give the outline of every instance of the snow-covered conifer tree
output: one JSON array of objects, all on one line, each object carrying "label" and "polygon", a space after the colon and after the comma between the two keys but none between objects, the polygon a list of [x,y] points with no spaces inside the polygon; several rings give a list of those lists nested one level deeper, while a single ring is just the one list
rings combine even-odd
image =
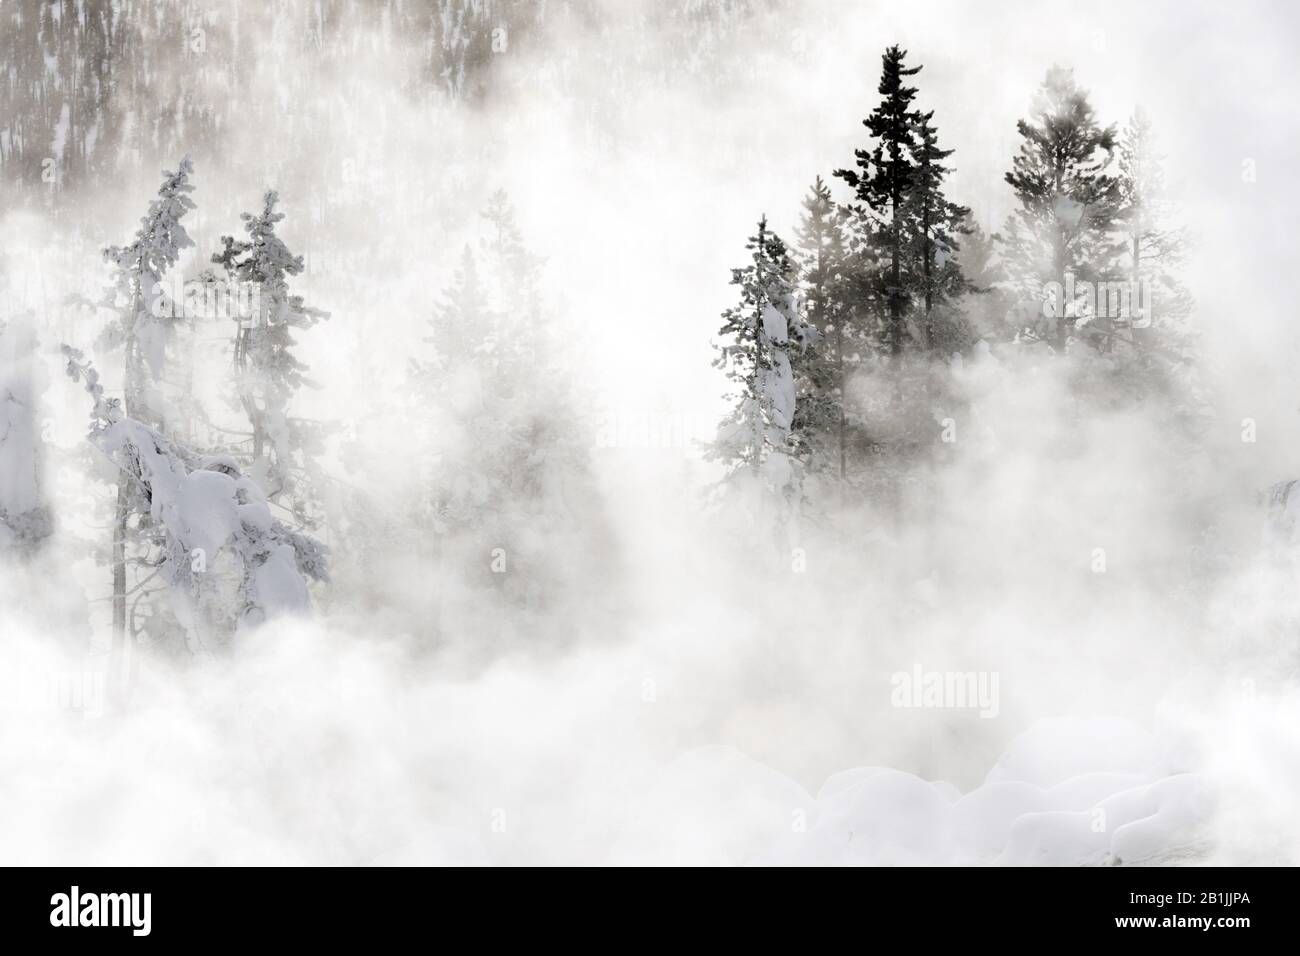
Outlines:
[{"label": "snow-covered conifer tree", "polygon": [[113,284],[105,303],[115,310],[115,317],[101,335],[96,347],[101,351],[118,347],[124,348],[124,411],[133,417],[163,426],[163,415],[156,385],[162,377],[168,335],[179,311],[162,286],[164,275],[177,261],[182,250],[194,245],[181,221],[195,206],[189,194],[194,191],[189,179],[194,170],[188,156],[181,161],[176,172],[163,171],[164,181],[130,244],[106,248],[103,256],[114,268]]},{"label": "snow-covered conifer tree", "polygon": [[[161,187],[130,244],[106,248],[103,256],[114,268],[114,281],[104,304],[114,309],[114,316],[98,338],[97,347],[100,351],[124,349],[122,413],[127,417],[161,429],[164,425],[161,395],[156,386],[162,375],[168,335],[178,310],[162,287],[163,276],[178,260],[181,250],[194,245],[180,221],[195,205],[190,197],[192,164],[186,156],[175,173],[165,171]],[[115,477],[117,487],[110,563],[113,575],[113,622],[114,644],[122,647],[127,634],[127,559],[131,489],[127,471]]]},{"label": "snow-covered conifer tree", "polygon": [[191,164],[185,159],[176,173],[169,173],[132,243],[105,251],[116,279],[108,303],[116,306],[115,316],[96,344],[101,348],[126,350],[122,398],[109,397],[96,371],[80,350],[64,345],[68,374],[84,384],[94,403],[89,437],[96,464],[117,489],[111,551],[114,648],[123,655],[140,639],[161,644],[180,633],[192,651],[209,650],[226,643],[242,628],[282,611],[303,610],[309,606],[305,580],[326,577],[324,549],[318,542],[271,517],[264,494],[231,457],[186,447],[170,436],[160,382],[169,334],[183,313],[162,288],[164,274],[192,242],[179,220],[196,206],[189,197]]},{"label": "snow-covered conifer tree", "polygon": [[760,512],[774,505],[778,535],[788,531],[788,520],[797,514],[802,498],[802,464],[799,459],[800,441],[794,430],[797,394],[790,353],[805,349],[815,334],[800,316],[794,270],[785,244],[768,226],[765,216],[747,243],[751,264],[733,270],[732,284],[740,288],[740,303],[724,312],[714,367],[724,370],[734,389],[727,396],[735,405],[720,424],[716,438],[707,448],[705,456],[726,466],[725,486],[748,488]]},{"label": "snow-covered conifer tree", "polygon": [[284,214],[276,211],[277,192],[267,191],[260,214],[242,213],[247,240],[222,237],[223,248],[212,260],[225,268],[230,281],[249,284],[250,315],[239,315],[234,345],[237,396],[252,426],[250,473],[261,482],[270,500],[288,500],[304,524],[311,524],[310,494],[302,479],[320,442],[320,429],[289,415],[291,401],[300,386],[313,384],[307,377],[307,366],[293,355],[293,330],[311,328],[329,314],[305,305],[302,296],[290,293],[288,278],[303,273],[303,257],[292,253],[275,231]]},{"label": "snow-covered conifer tree", "polygon": [[[311,606],[305,580],[326,578],[325,554],[318,542],[273,519],[262,491],[228,457],[204,455],[178,445],[150,425],[127,416],[119,400],[107,396],[96,371],[80,350],[64,345],[67,374],[83,384],[93,403],[89,441],[100,456],[99,463],[125,492],[124,501],[138,567],[148,569],[128,592],[114,593],[114,603],[129,609],[126,634],[131,641],[145,635],[153,642],[165,641],[174,627],[181,629],[190,652],[199,653],[220,649],[238,633],[277,614],[306,612]],[[147,586],[156,576],[159,587]]]}]

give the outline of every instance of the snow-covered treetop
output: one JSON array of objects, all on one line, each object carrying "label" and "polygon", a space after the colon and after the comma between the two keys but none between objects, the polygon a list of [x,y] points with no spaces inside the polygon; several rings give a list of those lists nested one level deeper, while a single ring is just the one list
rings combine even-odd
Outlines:
[{"label": "snow-covered treetop", "polygon": [[301,274],[304,269],[304,257],[292,253],[276,232],[276,224],[284,219],[284,214],[275,210],[279,199],[277,191],[269,190],[264,194],[262,212],[258,215],[247,213],[240,214],[249,240],[243,241],[227,236],[222,238],[223,250],[212,257],[214,262],[223,266],[240,280],[258,284],[263,301],[262,306],[266,320],[273,323],[283,322],[299,327],[308,327],[327,317],[328,313],[304,306],[301,297],[288,295],[288,277]]},{"label": "snow-covered treetop", "polygon": [[[134,277],[142,282],[147,276],[154,281],[177,261],[180,251],[194,244],[180,221],[187,212],[197,207],[189,195],[194,188],[188,180],[194,169],[189,158],[185,157],[181,161],[176,172],[163,171],[164,180],[132,242],[125,246],[112,246],[104,250],[104,258],[117,267],[127,279]],[[145,287],[142,292],[148,296],[149,290]]]},{"label": "snow-covered treetop", "polygon": [[[187,156],[180,163],[176,172],[163,171],[164,181],[130,244],[105,248],[103,256],[115,269],[114,282],[108,293],[105,305],[120,308],[119,319],[105,328],[96,345],[102,349],[111,349],[133,341],[156,381],[161,376],[169,324],[178,313],[162,288],[162,275],[176,263],[182,250],[195,245],[179,220],[196,207],[189,195],[194,189],[189,180],[193,167]],[[128,357],[128,391],[133,397],[128,402],[139,400],[141,382],[135,381],[132,371],[136,366],[137,356]]]},{"label": "snow-covered treetop", "polygon": [[[723,313],[724,323],[719,334],[734,336],[737,343],[723,348],[723,356],[731,360],[746,355],[759,366],[766,364],[767,349],[772,345],[783,345],[792,339],[802,347],[813,332],[798,316],[798,294],[793,277],[794,270],[785,242],[769,228],[764,216],[758,224],[758,232],[750,237],[746,247],[751,253],[751,265],[732,270],[732,283],[741,289],[741,304]],[[752,342],[756,349],[746,348],[746,340]]]},{"label": "snow-covered treetop", "polygon": [[[737,390],[729,396],[737,403],[719,429],[719,434],[708,455],[727,462],[737,469],[762,467],[772,455],[780,456],[783,469],[793,449],[791,431],[796,401],[796,389],[788,351],[792,345],[802,350],[816,335],[800,315],[799,297],[787,248],[782,239],[769,229],[765,216],[747,245],[752,263],[733,270],[732,283],[741,289],[740,304],[725,311],[719,333],[731,340],[719,346],[715,366],[724,369]],[[783,489],[790,484],[791,475],[785,473],[771,483]]]}]

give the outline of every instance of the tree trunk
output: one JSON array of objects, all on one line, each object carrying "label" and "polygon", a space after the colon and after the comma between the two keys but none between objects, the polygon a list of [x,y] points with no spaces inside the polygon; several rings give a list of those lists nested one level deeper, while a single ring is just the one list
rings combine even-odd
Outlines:
[{"label": "tree trunk", "polygon": [[[1058,223],[1054,255],[1053,269],[1054,271],[1053,280],[1061,283],[1064,290],[1066,263],[1065,236]],[[1064,353],[1067,339],[1067,329],[1070,321],[1066,315],[1069,303],[1065,301],[1063,292],[1062,300],[1059,304],[1058,315],[1055,332],[1055,347],[1059,353]]]},{"label": "tree trunk", "polygon": [[890,351],[894,356],[902,352],[902,314],[899,290],[899,284],[901,280],[900,253],[901,240],[897,221],[899,200],[896,194],[893,202],[894,218],[893,229],[894,233],[891,252],[891,287],[889,295],[890,309]]},{"label": "tree trunk", "polygon": [[[124,656],[126,645],[126,549],[129,514],[129,500],[128,473],[124,463],[119,466],[116,487],[116,503],[111,546],[113,627],[111,653]],[[124,350],[123,411],[128,418],[137,415],[136,391],[138,384],[137,355],[134,329],[128,332]]]},{"label": "tree trunk", "polygon": [[846,424],[845,405],[847,392],[844,373],[843,336],[843,316],[839,316],[836,325],[837,344],[836,349],[837,382],[839,394],[838,401],[839,422],[838,426],[839,466],[839,477],[842,489],[846,475]]},{"label": "tree trunk", "polygon": [[113,624],[113,643],[112,648],[115,653],[125,653],[126,631],[126,544],[128,513],[128,498],[127,477],[124,471],[118,476],[115,516],[112,539],[113,594],[112,598]]},{"label": "tree trunk", "polygon": [[934,346],[934,335],[931,318],[932,307],[931,268],[932,249],[929,234],[928,214],[923,224],[924,250],[923,274],[924,280],[924,321],[927,351],[932,351]]},{"label": "tree trunk", "polygon": [[[1139,329],[1134,320],[1134,314],[1135,299],[1141,302],[1140,289],[1140,219],[1135,220],[1131,243],[1133,263],[1132,272],[1132,283],[1129,295],[1129,330],[1134,346],[1140,348],[1144,347],[1147,341],[1147,336],[1151,334],[1151,327],[1147,324],[1152,317],[1148,315],[1142,315],[1143,327]],[[1135,216],[1139,215],[1136,210]]]}]

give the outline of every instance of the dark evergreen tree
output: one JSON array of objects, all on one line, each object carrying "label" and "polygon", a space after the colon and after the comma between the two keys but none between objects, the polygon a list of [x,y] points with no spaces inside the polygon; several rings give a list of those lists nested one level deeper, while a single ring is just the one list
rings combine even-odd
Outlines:
[{"label": "dark evergreen tree", "polygon": [[916,264],[908,271],[917,297],[922,346],[927,350],[950,354],[963,348],[968,344],[958,325],[960,314],[946,307],[969,287],[959,263],[960,237],[965,234],[970,209],[947,200],[944,190],[944,182],[950,171],[943,163],[954,150],[939,148],[936,128],[932,124],[932,111],[919,116],[916,128],[915,164],[910,188],[905,198],[905,218],[913,227],[912,254]]},{"label": "dark evergreen tree", "polygon": [[906,51],[891,45],[882,56],[882,74],[878,89],[883,99],[864,122],[873,142],[868,148],[855,150],[857,170],[839,169],[834,172],[854,189],[857,203],[849,207],[852,214],[862,221],[857,232],[861,240],[874,246],[881,260],[877,265],[874,256],[864,256],[875,274],[867,280],[877,287],[885,309],[881,339],[887,353],[900,354],[908,338],[906,323],[909,306],[909,253],[915,231],[904,204],[915,172],[916,129],[922,115],[912,105],[918,89],[906,84],[906,78],[917,74],[922,67],[907,67],[904,63]]},{"label": "dark evergreen tree", "polygon": [[313,455],[320,450],[322,430],[312,423],[289,416],[291,400],[302,385],[312,386],[307,366],[293,354],[293,330],[309,328],[328,317],[328,313],[305,305],[302,296],[290,293],[288,279],[304,272],[303,256],[292,254],[275,230],[285,215],[277,211],[278,194],[267,191],[260,214],[242,213],[247,240],[222,237],[222,252],[213,255],[212,261],[224,268],[229,279],[250,289],[251,315],[238,315],[233,348],[237,395],[253,429],[250,468],[271,500],[288,504],[303,524],[312,525],[317,508],[310,481],[303,480],[313,469]]}]

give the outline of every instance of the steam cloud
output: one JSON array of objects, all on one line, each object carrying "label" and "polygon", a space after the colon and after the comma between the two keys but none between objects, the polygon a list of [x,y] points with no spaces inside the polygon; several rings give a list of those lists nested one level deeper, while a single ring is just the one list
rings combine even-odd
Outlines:
[{"label": "steam cloud", "polygon": [[[100,322],[68,296],[96,298],[105,281],[98,247],[126,239],[157,186],[156,164],[124,165],[120,185],[87,182],[47,200],[6,179],[0,300],[9,327],[27,321],[41,344],[30,374],[54,535],[38,554],[8,557],[0,575],[0,859],[13,864],[322,863],[1297,862],[1296,545],[1260,502],[1275,483],[1299,477],[1291,295],[1297,67],[1286,43],[1297,14],[1285,4],[1032,5],[768,3],[671,6],[648,3],[486,6],[522,28],[463,74],[421,79],[421,44],[360,16],[311,44],[313,4],[298,4],[287,35],[251,30],[239,81],[201,74],[182,47],[156,65],[159,88],[189,84],[197,104],[263,104],[193,152],[196,211],[179,273],[192,279],[268,187],[280,190],[285,242],[308,261],[293,287],[331,318],[301,335],[299,353],[322,388],[299,393],[294,413],[338,425],[322,456],[334,582],[315,591],[314,617],[276,619],[203,658],[135,650],[129,695],[108,645],[108,578],[91,551],[105,548],[104,486],[84,469],[87,397],[60,372],[59,343],[92,349]],[[896,41],[924,66],[921,98],[955,150],[950,188],[992,230],[1012,207],[1003,174],[1015,149],[1015,123],[1050,63],[1071,65],[1104,121],[1122,121],[1139,102],[1158,120],[1173,186],[1198,239],[1186,271],[1196,302],[1206,427],[1190,439],[1171,401],[1107,402],[1104,367],[987,347],[962,358],[920,420],[958,429],[949,453],[892,498],[830,502],[803,525],[800,570],[761,551],[746,517],[707,508],[706,489],[720,474],[699,452],[725,410],[710,341],[734,291],[726,282],[760,213],[791,235],[807,184],[850,162],[875,94],[880,50]],[[506,493],[501,515],[435,554],[433,531],[410,522],[425,477],[415,443],[420,428],[445,462],[473,455],[479,436],[412,388],[408,362],[432,355],[427,323],[469,247],[492,239],[479,210],[504,188],[538,268],[539,372],[519,386],[576,463],[554,466],[554,488]],[[974,707],[898,707],[895,676],[922,673],[998,675],[995,716]],[[868,409],[908,372],[880,369],[850,383]],[[224,367],[219,351],[201,360],[193,394],[215,401]],[[504,583],[489,568],[498,528],[510,541]],[[460,381],[452,408],[475,408],[477,384]],[[451,92],[435,99],[409,92],[422,81]],[[208,11],[210,45],[229,23]],[[123,384],[106,361],[108,391]]]}]

